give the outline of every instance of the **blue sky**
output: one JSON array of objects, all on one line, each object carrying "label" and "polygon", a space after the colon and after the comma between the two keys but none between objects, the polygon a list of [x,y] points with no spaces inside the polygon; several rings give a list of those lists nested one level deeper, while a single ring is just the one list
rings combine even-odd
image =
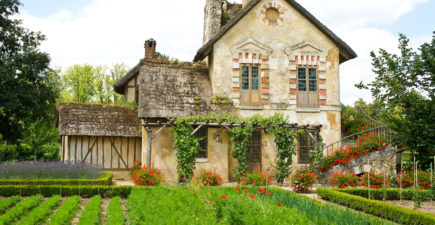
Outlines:
[{"label": "blue sky", "polygon": [[[41,49],[49,53],[52,59],[52,67],[63,69],[75,64],[89,63],[95,65],[108,65],[116,63],[125,63],[132,68],[143,56],[143,42],[151,37],[157,40],[157,51],[164,53],[184,61],[191,61],[196,51],[202,46],[203,13],[205,0],[67,0],[22,0],[21,16],[25,26],[33,30],[40,31],[47,36],[47,40],[42,44]],[[342,64],[340,68],[340,79],[341,101],[346,104],[351,104],[359,98],[364,98],[367,102],[372,100],[369,92],[356,89],[353,84],[363,81],[367,82],[373,79],[374,75],[371,71],[369,52],[381,48],[391,51],[397,51],[397,44],[398,33],[405,33],[411,40],[411,45],[417,46],[430,40],[435,29],[435,0],[298,0],[298,2],[347,43],[357,52],[358,58]]]}]

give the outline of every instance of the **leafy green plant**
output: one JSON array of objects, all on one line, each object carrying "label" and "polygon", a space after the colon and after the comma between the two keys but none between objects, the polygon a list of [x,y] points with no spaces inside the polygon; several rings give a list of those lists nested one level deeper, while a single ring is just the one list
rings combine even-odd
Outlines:
[{"label": "leafy green plant", "polygon": [[209,186],[220,186],[222,181],[222,179],[220,175],[213,170],[209,169],[210,170],[202,170],[194,177],[193,182],[194,183],[196,183],[200,185]]},{"label": "leafy green plant", "polygon": [[106,197],[120,196],[126,198],[134,187],[130,186],[118,186],[96,185],[36,185],[7,185],[3,186],[0,186],[0,196],[13,196],[19,194],[23,196],[30,196],[40,194],[46,197],[50,197],[53,195],[69,196],[78,195],[88,198],[96,195],[100,195]]},{"label": "leafy green plant", "polygon": [[259,170],[256,168],[254,168],[254,172],[250,173],[248,173],[241,179],[240,184],[241,185],[245,185],[264,186],[269,185],[272,183],[272,179],[271,176],[261,171],[257,171]]},{"label": "leafy green plant", "polygon": [[317,179],[318,175],[317,175],[313,172],[310,170],[300,169],[302,170],[297,170],[295,174],[293,175],[291,179],[292,183],[293,191],[298,192],[304,192],[311,188],[316,179]]},{"label": "leafy green plant", "polygon": [[106,224],[109,225],[124,225],[125,223],[123,212],[123,210],[120,203],[120,199],[119,197],[115,197],[110,200],[107,210],[107,215]]},{"label": "leafy green plant", "polygon": [[18,220],[30,210],[39,204],[42,198],[42,195],[36,195],[22,201],[15,205],[15,207],[10,209],[0,216],[0,225],[4,225],[11,224]]},{"label": "leafy green plant", "polygon": [[331,174],[329,178],[330,184],[333,186],[340,188],[356,187],[359,183],[359,178],[357,175],[345,172],[336,172],[332,174]]},{"label": "leafy green plant", "polygon": [[183,181],[185,182],[189,180],[193,177],[195,166],[195,156],[197,152],[201,149],[200,144],[200,138],[196,137],[190,134],[194,131],[193,130],[192,126],[188,125],[184,119],[180,118],[175,120],[175,125],[173,128],[174,143],[174,147],[178,149],[176,154],[177,160],[177,169],[179,181]]},{"label": "leafy green plant", "polygon": [[61,199],[60,195],[55,195],[49,199],[40,204],[40,205],[31,211],[23,220],[18,223],[18,225],[29,225],[40,224],[47,220],[49,215],[53,210],[59,203]]},{"label": "leafy green plant", "polygon": [[235,127],[231,128],[230,138],[232,145],[232,154],[235,159],[237,159],[238,164],[235,168],[235,177],[241,177],[247,173],[248,169],[248,149],[254,128],[253,129],[252,123],[248,122],[245,126],[239,127]]},{"label": "leafy green plant", "polygon": [[9,198],[0,200],[0,214],[4,212],[7,209],[15,204],[19,201],[20,201],[21,197],[18,195],[14,196],[13,196]]},{"label": "leafy green plant", "polygon": [[165,178],[164,176],[159,169],[154,168],[150,168],[145,166],[143,167],[142,167],[138,170],[134,171],[133,176],[133,180],[136,185],[143,186],[141,185],[148,186],[155,186],[165,182]]},{"label": "leafy green plant", "polygon": [[60,207],[59,207],[54,215],[50,217],[48,223],[47,221],[47,225],[66,225],[71,223],[71,221],[75,216],[77,212],[80,208],[80,196],[74,196],[67,198]]},{"label": "leafy green plant", "polygon": [[92,197],[88,203],[83,211],[83,212],[79,219],[78,225],[96,225],[101,223],[101,214],[102,210],[101,201],[101,196],[97,195],[97,196]]}]

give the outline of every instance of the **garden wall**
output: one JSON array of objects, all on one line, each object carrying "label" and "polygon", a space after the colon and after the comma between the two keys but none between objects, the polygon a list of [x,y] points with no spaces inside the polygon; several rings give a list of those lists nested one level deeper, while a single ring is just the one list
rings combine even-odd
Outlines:
[{"label": "garden wall", "polygon": [[342,172],[349,171],[349,169],[351,173],[359,174],[364,172],[375,171],[380,172],[378,173],[389,172],[392,168],[395,172],[396,170],[397,163],[400,163],[400,154],[398,158],[397,150],[393,148],[391,148],[381,151],[374,152],[360,158],[351,160],[351,161],[343,165],[338,165],[334,167],[326,172],[321,174],[319,177],[319,182],[322,184],[329,184],[328,180],[330,175],[336,172]]}]

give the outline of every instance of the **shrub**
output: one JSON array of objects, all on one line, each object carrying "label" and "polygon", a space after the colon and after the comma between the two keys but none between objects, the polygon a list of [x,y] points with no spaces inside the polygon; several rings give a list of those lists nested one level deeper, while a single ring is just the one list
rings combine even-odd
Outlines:
[{"label": "shrub", "polygon": [[0,180],[0,186],[3,185],[111,185],[113,176],[111,173],[105,173],[107,174],[102,174],[99,178],[95,179],[47,179],[27,180]]},{"label": "shrub", "polygon": [[325,199],[357,210],[361,210],[367,213],[391,220],[400,224],[435,224],[435,215],[429,214],[414,210],[409,209],[380,201],[372,200],[359,196],[355,196],[332,189],[324,188],[319,188],[315,191],[318,195]]},{"label": "shrub", "polygon": [[89,185],[83,185],[78,186],[72,185],[68,186],[56,185],[45,185],[41,186],[23,185],[10,185],[6,186],[0,186],[0,196],[11,196],[16,195],[29,196],[39,194],[48,197],[55,195],[68,196],[79,195],[83,197],[91,197],[95,195],[100,195],[104,197],[108,197],[119,196],[125,199],[129,195],[133,187],[131,186],[111,186]]},{"label": "shrub", "polygon": [[336,172],[332,174],[331,174],[329,178],[330,184],[333,186],[341,188],[346,188],[350,186],[351,187],[355,187],[357,186],[359,181],[359,177],[354,174],[347,173],[345,172]]},{"label": "shrub", "polygon": [[140,160],[136,160],[133,165],[130,169],[130,172],[129,170],[131,178],[135,177],[134,176],[134,174],[137,170],[138,172],[142,167],[141,161]]},{"label": "shrub", "polygon": [[133,180],[136,185],[143,186],[155,186],[160,184],[164,182],[165,180],[164,176],[159,169],[146,167],[142,167],[141,169],[134,172],[133,175]]},{"label": "shrub", "polygon": [[222,179],[218,173],[217,173],[213,170],[201,170],[197,176],[195,176],[193,182],[195,183],[199,183],[200,185],[215,186],[220,186],[222,181]]},{"label": "shrub", "polygon": [[[371,189],[370,192],[370,196],[372,199],[379,200],[392,200],[412,200],[412,193],[411,189],[407,189],[403,190],[392,188],[388,188],[384,190],[380,189]],[[338,191],[367,198],[368,198],[368,194],[369,190],[366,188],[350,188],[346,189],[337,189]],[[425,199],[429,200],[430,198],[430,193],[426,190],[419,190],[419,192],[424,198]]]},{"label": "shrub", "polygon": [[74,196],[67,198],[60,207],[59,207],[54,215],[50,217],[49,221],[48,221],[47,225],[63,225],[70,224],[72,219],[73,219],[77,212],[80,208],[80,196]]},{"label": "shrub", "polygon": [[39,204],[42,198],[42,195],[36,195],[20,202],[14,207],[7,211],[2,215],[0,217],[0,225],[12,224],[13,223],[18,220],[24,215],[31,209]]},{"label": "shrub", "polygon": [[25,162],[20,162],[0,163],[0,179],[7,179],[11,180],[18,179],[20,180],[25,179],[94,179],[98,178],[101,174],[99,169],[93,165],[81,162],[60,161],[52,162],[47,162],[39,161],[35,162],[31,161],[27,161]]},{"label": "shrub", "polygon": [[297,170],[295,174],[293,175],[291,179],[293,190],[293,191],[298,192],[302,192],[306,191],[310,188],[311,188],[315,180],[317,179],[318,175],[317,175],[309,170],[305,170],[301,169],[303,170]]},{"label": "shrub", "polygon": [[101,215],[102,209],[101,202],[101,198],[98,194],[97,196],[92,197],[88,203],[83,211],[83,212],[79,219],[78,225],[96,225],[101,223]]},{"label": "shrub", "polygon": [[[403,171],[397,175],[397,183],[403,188],[408,188],[414,186],[414,173],[413,171],[407,172],[408,171]],[[431,187],[430,174],[424,171],[417,171],[417,185],[419,189],[430,189]]]},{"label": "shrub", "polygon": [[361,184],[362,186],[366,186],[370,185],[371,188],[375,188],[379,189],[379,188],[383,187],[385,181],[385,186],[388,187],[389,181],[388,182],[388,177],[386,174],[380,173],[376,173],[372,171],[368,173],[365,172],[361,178]]},{"label": "shrub", "polygon": [[18,225],[29,225],[40,224],[47,220],[48,217],[56,206],[58,205],[61,199],[61,197],[57,195],[56,195],[45,201],[42,203],[36,208],[29,213],[25,218],[25,219],[18,223]]},{"label": "shrub", "polygon": [[120,202],[120,198],[119,197],[115,197],[110,200],[109,205],[107,209],[107,215],[106,224],[109,225],[121,225],[125,224],[123,212]]},{"label": "shrub", "polygon": [[246,185],[263,186],[268,185],[272,183],[272,179],[271,176],[263,172],[257,170],[257,168],[255,168],[253,173],[248,173],[241,179],[240,184],[241,185]]}]

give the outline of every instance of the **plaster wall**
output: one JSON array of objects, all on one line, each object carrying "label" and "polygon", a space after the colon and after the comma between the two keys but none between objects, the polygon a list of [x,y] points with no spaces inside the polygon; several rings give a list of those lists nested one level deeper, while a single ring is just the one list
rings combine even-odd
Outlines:
[{"label": "plaster wall", "polygon": [[[336,141],[341,138],[339,78],[339,50],[336,45],[312,24],[283,0],[264,0],[259,3],[219,40],[214,45],[210,67],[210,76],[213,88],[213,95],[227,96],[233,99],[237,114],[241,117],[247,117],[255,114],[270,115],[281,113],[289,117],[290,122],[301,124],[323,124],[322,135],[326,144]],[[320,104],[319,108],[298,108],[295,96],[291,92],[296,89],[296,75],[291,73],[291,69],[296,69],[297,64],[291,65],[294,58],[292,51],[305,52],[310,51],[318,51],[320,60],[315,59],[320,72],[324,70],[324,74],[319,73],[319,80],[318,85]],[[240,63],[261,63],[261,79],[267,81],[261,83],[260,87],[262,91],[262,105],[253,107],[239,105],[240,92],[238,79]],[[280,18],[277,24],[271,25],[266,21],[264,11],[271,5],[279,8]],[[238,59],[240,52],[250,52],[248,57],[243,53],[242,58]],[[260,60],[259,54],[263,54]]]}]

